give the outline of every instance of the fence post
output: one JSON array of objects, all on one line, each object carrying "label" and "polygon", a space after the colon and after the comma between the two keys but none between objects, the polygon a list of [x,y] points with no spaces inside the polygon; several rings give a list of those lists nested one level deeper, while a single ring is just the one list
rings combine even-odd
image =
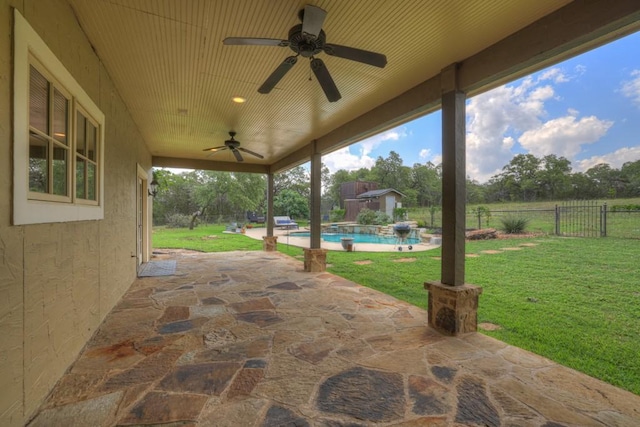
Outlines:
[{"label": "fence post", "polygon": [[601,214],[602,220],[601,218],[602,223],[601,236],[603,237],[607,237],[607,203],[605,202],[602,207],[602,216]]},{"label": "fence post", "polygon": [[558,205],[556,203],[555,208],[555,234],[559,236],[560,234],[560,213]]},{"label": "fence post", "polygon": [[479,207],[478,209],[478,213],[477,211],[478,217],[478,228],[479,230],[482,229],[481,224],[481,213],[482,213]]}]

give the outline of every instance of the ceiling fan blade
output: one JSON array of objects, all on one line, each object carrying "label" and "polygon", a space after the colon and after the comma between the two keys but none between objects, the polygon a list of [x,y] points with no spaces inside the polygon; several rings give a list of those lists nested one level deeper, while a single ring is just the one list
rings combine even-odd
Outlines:
[{"label": "ceiling fan blade", "polygon": [[324,63],[321,59],[315,58],[311,60],[311,67],[327,98],[330,102],[334,102],[341,99],[341,95]]},{"label": "ceiling fan blade", "polygon": [[323,24],[326,17],[327,13],[326,11],[318,7],[310,5],[306,5],[304,9],[303,21],[302,26],[302,32],[312,36],[316,39],[319,35]]},{"label": "ceiling fan blade", "polygon": [[221,147],[223,148],[218,147],[217,149],[208,153],[206,157],[208,158],[221,151],[228,149],[228,147]]},{"label": "ceiling fan blade", "polygon": [[265,159],[263,158],[265,157],[257,153],[250,150],[246,149],[242,147],[238,147],[237,149],[252,155],[257,157],[261,159]]},{"label": "ceiling fan blade", "polygon": [[203,151],[213,151],[211,152],[219,151],[219,150],[227,148],[225,145],[221,146],[214,147],[203,149]]},{"label": "ceiling fan blade", "polygon": [[274,46],[285,47],[289,45],[289,41],[285,40],[278,39],[258,38],[229,37],[223,40],[223,45],[255,45]]},{"label": "ceiling fan blade", "polygon": [[384,68],[387,62],[386,56],[382,54],[364,50],[345,46],[330,44],[325,44],[324,48],[324,52],[330,55],[339,57],[359,62],[378,67]]},{"label": "ceiling fan blade", "polygon": [[259,93],[265,94],[269,93],[291,68],[296,64],[297,60],[297,56],[290,56],[285,59],[274,71],[261,86],[258,90]]},{"label": "ceiling fan blade", "polygon": [[243,158],[238,150],[232,148],[231,150],[233,153],[235,157],[238,162],[243,162],[244,159]]}]

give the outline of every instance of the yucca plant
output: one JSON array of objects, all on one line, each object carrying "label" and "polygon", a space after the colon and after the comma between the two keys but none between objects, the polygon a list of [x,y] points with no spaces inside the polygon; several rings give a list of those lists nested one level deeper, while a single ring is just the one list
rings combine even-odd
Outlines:
[{"label": "yucca plant", "polygon": [[506,217],[500,219],[502,225],[501,230],[508,234],[520,234],[524,232],[529,222],[529,219],[521,217]]}]

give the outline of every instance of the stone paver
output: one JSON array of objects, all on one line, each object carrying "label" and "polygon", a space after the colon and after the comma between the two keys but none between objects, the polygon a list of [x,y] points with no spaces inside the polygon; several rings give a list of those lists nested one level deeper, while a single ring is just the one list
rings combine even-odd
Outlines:
[{"label": "stone paver", "polygon": [[104,322],[36,415],[31,425],[110,426],[114,425],[271,426],[445,426],[460,425],[509,426],[640,426],[640,397],[476,332],[455,338],[440,335],[426,326],[426,311],[331,274],[303,272],[302,261],[277,253],[247,252],[208,254],[177,252],[169,256],[177,261],[176,276],[139,278]]}]

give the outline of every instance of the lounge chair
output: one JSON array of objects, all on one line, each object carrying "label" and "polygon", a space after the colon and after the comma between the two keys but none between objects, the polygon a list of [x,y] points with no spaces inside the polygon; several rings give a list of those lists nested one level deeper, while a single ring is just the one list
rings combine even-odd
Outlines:
[{"label": "lounge chair", "polygon": [[285,229],[297,229],[299,228],[297,223],[292,220],[291,220],[289,216],[274,216],[274,225],[276,228]]}]

